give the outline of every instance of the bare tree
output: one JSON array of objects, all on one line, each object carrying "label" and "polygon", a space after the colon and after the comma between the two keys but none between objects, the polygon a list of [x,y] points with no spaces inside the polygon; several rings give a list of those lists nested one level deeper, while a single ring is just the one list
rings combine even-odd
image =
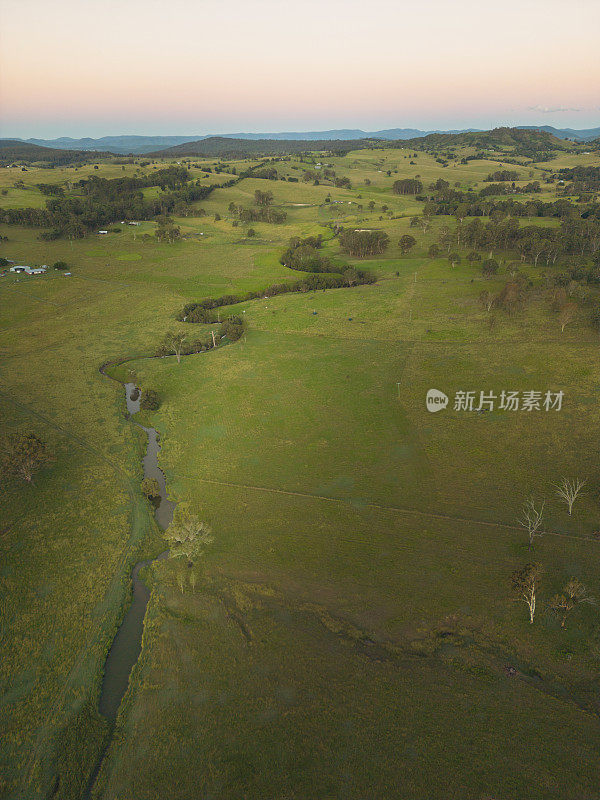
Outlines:
[{"label": "bare tree", "polygon": [[563,478],[560,484],[555,484],[556,494],[560,498],[567,504],[569,516],[572,514],[572,508],[575,501],[581,492],[587,481],[576,478],[573,479]]},{"label": "bare tree", "polygon": [[559,323],[561,326],[561,332],[564,332],[566,326],[572,322],[573,322],[576,317],[577,311],[577,306],[574,302],[569,302],[560,310],[559,317]]},{"label": "bare tree", "polygon": [[525,501],[523,506],[521,519],[519,517],[519,524],[525,528],[528,534],[529,550],[532,551],[534,537],[543,535],[543,532],[539,530],[542,524],[545,501],[544,500],[538,510],[536,506],[536,502],[532,496]]},{"label": "bare tree", "polygon": [[567,616],[578,606],[585,603],[590,604],[596,604],[596,599],[588,595],[586,587],[576,578],[571,578],[563,589],[562,594],[557,594],[548,602],[548,609],[560,619],[562,628],[566,627]]},{"label": "bare tree", "polygon": [[541,577],[543,570],[542,566],[537,562],[530,562],[520,569],[515,570],[512,574],[511,579],[512,588],[516,596],[515,600],[525,602],[529,611],[530,624],[533,624],[536,608],[536,596]]}]

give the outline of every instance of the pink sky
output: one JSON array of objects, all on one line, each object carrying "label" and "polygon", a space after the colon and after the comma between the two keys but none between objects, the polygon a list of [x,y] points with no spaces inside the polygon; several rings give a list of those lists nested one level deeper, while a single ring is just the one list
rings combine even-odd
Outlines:
[{"label": "pink sky", "polygon": [[0,136],[96,136],[121,133],[198,133],[359,127],[372,130],[387,127],[489,127],[500,123],[543,124],[580,128],[600,126],[600,59],[597,42],[600,29],[600,2],[593,0],[505,0],[502,4],[471,0],[425,0],[419,3],[396,0],[305,0],[300,4],[283,0],[168,0],[53,0],[2,0],[0,15]]}]

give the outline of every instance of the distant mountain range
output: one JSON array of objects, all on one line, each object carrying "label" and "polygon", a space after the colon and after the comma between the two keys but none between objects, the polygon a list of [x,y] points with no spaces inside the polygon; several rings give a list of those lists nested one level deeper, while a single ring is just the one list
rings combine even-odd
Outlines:
[{"label": "distant mountain range", "polygon": [[591,141],[600,137],[600,127],[589,129],[578,130],[572,129],[557,129],[551,126],[514,126],[520,129],[526,130],[543,131],[547,132],[561,139],[570,139],[582,142]]},{"label": "distant mountain range", "polygon": [[[224,134],[218,137],[210,135],[172,136],[146,136],[128,135],[78,139],[67,137],[52,139],[17,139],[19,141],[35,145],[65,150],[94,151],[140,155],[207,139],[228,139],[263,141],[326,141],[330,140],[349,141],[368,139],[403,140],[423,137],[433,133],[441,133],[454,134],[481,131],[472,128],[459,130],[432,130],[426,131],[409,128],[394,128],[376,131],[365,131],[358,129],[337,129],[322,131],[299,132],[243,133]],[[543,126],[515,126],[521,129],[545,131],[561,139],[569,139],[582,142],[600,138],[600,127],[586,130],[560,129],[545,125]]]}]

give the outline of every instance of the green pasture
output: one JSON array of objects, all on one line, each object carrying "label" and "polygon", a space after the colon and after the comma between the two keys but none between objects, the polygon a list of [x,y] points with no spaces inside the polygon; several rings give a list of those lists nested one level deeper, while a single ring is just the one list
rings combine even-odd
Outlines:
[{"label": "green pasture", "polygon": [[[598,540],[598,337],[584,305],[562,334],[543,275],[564,268],[522,263],[532,294],[524,311],[484,310],[479,294],[502,290],[514,253],[494,253],[501,270],[489,281],[465,257],[453,268],[445,256],[430,260],[427,250],[453,218],[436,216],[427,230],[409,225],[423,203],[390,193],[394,180],[419,175],[425,186],[439,178],[478,190],[496,168],[517,169],[522,181],[541,180],[544,199],[556,199],[556,185],[543,185],[545,170],[591,162],[589,157],[564,152],[546,165],[517,166],[488,159],[459,164],[465,147],[444,169],[430,153],[391,148],[272,162],[280,174],[300,181],[245,179],[194,204],[194,214],[175,218],[183,237],[173,244],[156,242],[154,221],[134,226],[110,223],[108,234],[43,242],[37,229],[0,225],[1,255],[28,264],[67,262],[72,275],[0,277],[0,418],[5,430],[32,430],[48,442],[57,459],[37,476],[35,486],[6,485],[0,525],[3,644],[1,678],[0,798],[77,800],[104,744],[110,745],[92,795],[95,800],[183,799],[316,800],[399,798],[403,800],[590,800],[600,793],[597,768],[600,740],[595,700],[600,676],[600,631],[597,606],[581,606],[563,631],[544,605],[573,576],[599,596]],[[169,560],[154,564],[146,577],[152,590],[141,654],[109,744],[105,723],[96,711],[104,657],[127,601],[131,564],[164,548],[139,487],[143,436],[126,418],[122,388],[97,371],[102,362],[133,357],[113,373],[159,392],[162,407],[144,418],[161,433],[160,457],[170,495],[211,525],[215,539],[190,586],[187,567]],[[374,285],[258,299],[219,310],[222,318],[239,313],[248,325],[242,340],[196,356],[148,360],[167,330],[184,330],[190,339],[203,336],[216,326],[186,325],[174,319],[185,302],[263,288],[302,277],[278,263],[290,237],[320,234],[325,255],[375,273]],[[109,161],[76,168],[0,170],[0,207],[44,205],[35,183],[71,183],[92,173],[107,177],[144,173],[173,162],[140,157],[125,169]],[[453,410],[456,391],[564,391],[561,411],[476,413]],[[342,253],[331,223],[386,230],[391,244],[382,256],[358,260]],[[530,627],[525,605],[512,600],[509,574],[534,556],[545,568],[536,623]],[[228,205],[253,206],[255,189],[273,191],[274,205],[288,213],[284,224],[236,223]],[[545,502],[544,531],[531,556],[517,518],[528,495]],[[588,479],[571,517],[552,487],[563,475]],[[301,180],[318,162],[351,179],[351,190]],[[222,183],[233,175],[202,170],[221,161],[180,158],[203,183]],[[431,415],[424,405],[430,387],[450,396],[449,408]],[[397,241],[408,232],[418,243],[403,257]],[[239,172],[258,161],[228,161]],[[545,217],[520,224],[556,225]]]}]

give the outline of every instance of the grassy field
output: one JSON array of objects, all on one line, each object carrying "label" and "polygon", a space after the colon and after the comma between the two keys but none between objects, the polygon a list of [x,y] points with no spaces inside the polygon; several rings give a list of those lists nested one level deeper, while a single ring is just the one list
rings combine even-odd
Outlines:
[{"label": "grassy field", "polygon": [[[328,222],[383,228],[392,240],[384,257],[348,260],[378,276],[374,285],[265,298],[223,310],[244,315],[248,331],[240,341],[194,357],[134,360],[115,372],[161,394],[161,409],[147,418],[162,434],[160,456],[170,494],[209,523],[215,535],[197,586],[180,591],[173,559],[154,564],[147,578],[152,589],[142,649],[92,796],[98,800],[142,800],[156,797],[297,800],[401,798],[405,800],[591,800],[600,794],[597,690],[600,676],[600,630],[595,606],[583,606],[563,630],[543,605],[573,575],[599,595],[598,529],[598,336],[583,313],[563,332],[544,295],[543,267],[523,266],[533,286],[532,300],[522,313],[486,312],[477,300],[483,289],[500,290],[506,279],[505,267],[490,281],[464,259],[458,266],[425,255],[449,219],[436,217],[426,233],[409,225],[423,204],[391,193],[393,180],[419,175],[426,184],[439,178],[477,189],[498,165],[496,160],[441,165],[428,153],[389,149],[322,158],[353,186],[246,179],[199,202],[208,216],[177,218],[183,238],[174,244],[156,243],[153,222],[82,240],[41,242],[33,229],[2,225],[2,255],[28,264],[67,260],[73,276],[0,277],[0,408],[6,429],[31,429],[49,442],[57,458],[30,487],[8,486],[2,518],[2,619],[7,645],[2,658],[1,798],[78,798],[107,738],[107,727],[96,710],[104,657],[126,603],[131,563],[163,548],[139,486],[142,441],[125,417],[121,388],[98,373],[99,364],[118,357],[151,355],[166,330],[184,328],[191,338],[212,327],[177,323],[174,315],[190,300],[262,288],[300,277],[278,263],[290,237],[323,233],[326,254],[345,260]],[[429,389],[493,391],[564,391],[560,412],[427,413],[424,396]],[[512,601],[509,574],[531,558],[518,517],[528,495],[546,500],[544,529],[533,554],[545,566],[538,617],[530,627],[525,604]],[[251,206],[256,188],[272,190],[275,205],[288,212],[285,224],[234,225],[229,203]],[[551,486],[563,476],[586,477],[586,490],[570,517]],[[30,172],[18,174],[27,186],[0,198],[0,208],[34,204],[35,184],[51,180]],[[298,177],[321,161],[318,156],[275,163],[280,175]],[[107,164],[96,171],[108,178],[155,166]],[[74,180],[75,169],[38,170],[60,183]],[[418,241],[410,256],[402,256],[397,241],[409,231]],[[526,181],[545,178],[541,168],[515,167]],[[11,188],[17,172],[0,169],[0,185]],[[568,166],[576,157],[567,153],[542,168]],[[554,186],[545,185],[542,199],[554,199]]]}]

